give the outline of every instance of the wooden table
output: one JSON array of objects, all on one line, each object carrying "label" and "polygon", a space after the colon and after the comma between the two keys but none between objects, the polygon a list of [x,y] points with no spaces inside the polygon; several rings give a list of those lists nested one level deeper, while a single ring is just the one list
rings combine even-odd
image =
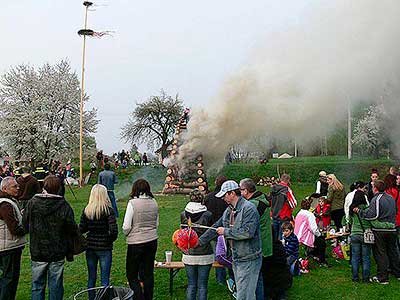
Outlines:
[{"label": "wooden table", "polygon": [[[170,263],[162,262],[158,262],[154,264],[154,267],[160,269],[169,269],[169,294],[172,295],[173,293],[173,281],[178,272],[185,267],[183,262],[179,261],[181,262],[168,262]],[[224,266],[219,264],[218,262],[214,262],[211,267],[218,268],[223,268]]]},{"label": "wooden table", "polygon": [[345,233],[340,233],[330,234],[328,238],[328,235],[325,239],[327,240],[336,239],[349,236],[351,234],[348,232],[343,232]]}]

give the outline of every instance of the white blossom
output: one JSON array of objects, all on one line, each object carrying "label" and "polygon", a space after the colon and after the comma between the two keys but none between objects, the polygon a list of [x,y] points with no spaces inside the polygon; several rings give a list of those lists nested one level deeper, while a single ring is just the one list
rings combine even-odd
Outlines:
[{"label": "white blossom", "polygon": [[[68,61],[63,60],[55,65],[45,64],[39,69],[26,65],[22,65],[12,68],[0,78],[0,138],[4,149],[17,159],[50,160],[55,158],[59,159],[68,156],[76,157],[79,146],[79,126],[80,92],[79,81],[77,75],[71,71]],[[93,138],[89,135],[95,132],[98,121],[96,117],[96,110],[84,111],[84,140],[89,141],[93,147]],[[89,100],[86,95],[84,101]]]}]

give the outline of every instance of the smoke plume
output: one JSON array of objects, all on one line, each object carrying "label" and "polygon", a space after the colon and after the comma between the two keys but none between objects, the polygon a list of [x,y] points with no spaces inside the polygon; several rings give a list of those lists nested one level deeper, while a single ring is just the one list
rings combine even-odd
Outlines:
[{"label": "smoke plume", "polygon": [[[383,102],[389,117],[393,119],[399,117],[400,105],[397,100],[399,95],[400,61],[399,41],[400,33],[400,1],[392,0],[342,0],[338,1],[312,1],[307,12],[302,16],[298,16],[300,22],[294,26],[266,34],[265,42],[260,44],[253,52],[247,63],[228,79],[215,99],[209,103],[209,107],[202,110],[194,110],[189,123],[187,141],[180,151],[185,155],[195,149],[203,154],[208,163],[222,162],[230,146],[239,143],[245,143],[254,136],[267,134],[276,137],[295,137],[299,144],[305,143],[313,138],[329,133],[337,123],[346,120],[348,105],[353,106],[361,102]],[[393,129],[393,139],[399,140],[399,121]]]}]

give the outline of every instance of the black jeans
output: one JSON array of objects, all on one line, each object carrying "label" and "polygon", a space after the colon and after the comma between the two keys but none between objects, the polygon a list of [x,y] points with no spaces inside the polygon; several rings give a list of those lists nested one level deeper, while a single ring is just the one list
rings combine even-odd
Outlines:
[{"label": "black jeans", "polygon": [[0,255],[0,300],[14,300],[16,296],[16,293],[19,280],[20,272],[20,264],[23,247],[9,252],[5,255]]},{"label": "black jeans", "polygon": [[[157,249],[157,239],[152,241],[140,244],[129,244],[127,249],[126,270],[127,277],[130,287],[134,292],[137,300],[153,300],[154,278],[154,261]],[[143,283],[143,290],[140,284],[141,280]]]},{"label": "black jeans", "polygon": [[399,254],[397,248],[397,236],[396,232],[386,231],[375,231],[375,244],[373,244],[372,249],[377,266],[378,276],[379,281],[389,281],[389,272],[388,274],[389,265],[392,269],[392,272],[395,277],[400,278],[400,261]]},{"label": "black jeans", "polygon": [[345,214],[343,208],[339,209],[336,209],[331,211],[331,217],[333,220],[337,230],[338,232],[342,226],[342,219]]}]

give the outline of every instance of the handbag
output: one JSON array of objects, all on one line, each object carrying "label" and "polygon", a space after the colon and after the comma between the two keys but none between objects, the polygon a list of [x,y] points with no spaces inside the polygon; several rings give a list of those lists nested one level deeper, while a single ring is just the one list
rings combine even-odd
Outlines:
[{"label": "handbag", "polygon": [[357,213],[358,220],[359,218],[360,225],[362,229],[363,233],[363,240],[365,244],[375,244],[375,236],[371,228],[364,229],[361,219]]},{"label": "handbag", "polygon": [[215,255],[216,261],[220,264],[225,266],[229,268],[232,268],[232,258],[229,254],[228,248],[226,244],[225,239],[223,235],[219,235],[217,239]]}]

